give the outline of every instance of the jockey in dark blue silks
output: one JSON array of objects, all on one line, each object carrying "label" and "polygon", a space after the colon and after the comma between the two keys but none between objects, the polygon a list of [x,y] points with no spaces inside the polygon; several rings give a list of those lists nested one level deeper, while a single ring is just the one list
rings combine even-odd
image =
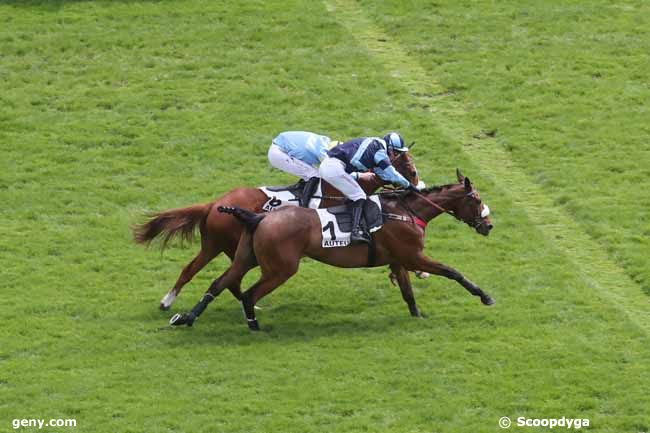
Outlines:
[{"label": "jockey in dark blue silks", "polygon": [[339,144],[328,151],[327,156],[322,162],[319,169],[320,177],[331,184],[353,201],[352,215],[354,220],[351,235],[351,243],[368,243],[370,240],[369,235],[360,228],[361,217],[367,196],[357,183],[358,173],[372,170],[383,180],[398,186],[417,191],[417,188],[399,173],[395,169],[390,162],[389,153],[408,151],[403,139],[399,134],[392,132],[381,138],[373,137],[357,138]]}]

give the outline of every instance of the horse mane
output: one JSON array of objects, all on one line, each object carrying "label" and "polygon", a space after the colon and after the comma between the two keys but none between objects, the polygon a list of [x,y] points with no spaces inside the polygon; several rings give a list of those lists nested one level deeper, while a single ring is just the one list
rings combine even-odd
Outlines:
[{"label": "horse mane", "polygon": [[[411,192],[408,190],[396,190],[394,191],[386,190],[379,193],[380,197],[387,200],[398,200],[402,199]],[[420,193],[424,194],[428,194],[432,192],[440,192],[447,189],[459,184],[455,183],[440,185],[436,185],[429,187],[421,189]]]},{"label": "horse mane", "polygon": [[452,185],[444,185],[440,186],[433,186],[426,188],[421,189],[420,192],[426,194],[433,192],[437,192],[441,191],[446,188],[450,187]]},{"label": "horse mane", "polygon": [[426,194],[433,192],[439,192],[446,189],[449,189],[460,184],[456,183],[450,183],[452,184],[439,185],[421,189],[420,192]]},{"label": "horse mane", "polygon": [[[407,190],[397,190],[393,191],[389,190],[384,190],[379,193],[380,199],[387,201],[393,201],[395,202],[403,200],[411,191]],[[421,193],[426,194],[433,192],[438,192],[450,187],[454,184],[449,184],[447,185],[433,186],[420,190]]]}]

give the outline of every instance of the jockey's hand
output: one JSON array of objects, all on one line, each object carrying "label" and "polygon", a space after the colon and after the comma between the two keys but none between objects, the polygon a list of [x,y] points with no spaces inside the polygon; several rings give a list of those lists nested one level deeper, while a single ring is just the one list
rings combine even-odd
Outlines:
[{"label": "jockey's hand", "polygon": [[365,180],[366,181],[372,181],[376,176],[374,173],[370,172],[367,172],[363,173],[359,173],[358,178],[359,181]]},{"label": "jockey's hand", "polygon": [[405,189],[408,191],[419,193],[420,191],[416,186],[410,183],[409,184]]}]

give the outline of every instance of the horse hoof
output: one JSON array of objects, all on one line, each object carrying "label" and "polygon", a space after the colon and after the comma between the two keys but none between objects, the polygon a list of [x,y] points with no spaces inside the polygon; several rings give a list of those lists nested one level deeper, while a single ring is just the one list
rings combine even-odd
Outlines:
[{"label": "horse hoof", "polygon": [[180,326],[188,323],[187,316],[188,315],[184,314],[177,313],[171,317],[168,323],[172,326]]},{"label": "horse hoof", "polygon": [[488,306],[495,304],[495,302],[490,296],[486,296],[481,298],[481,302],[485,305]]},{"label": "horse hoof", "polygon": [[249,329],[252,331],[260,331],[260,327],[257,320],[249,320],[247,321]]},{"label": "horse hoof", "polygon": [[169,310],[171,306],[170,305],[166,305],[162,303],[160,303],[159,308],[162,311],[167,311]]}]

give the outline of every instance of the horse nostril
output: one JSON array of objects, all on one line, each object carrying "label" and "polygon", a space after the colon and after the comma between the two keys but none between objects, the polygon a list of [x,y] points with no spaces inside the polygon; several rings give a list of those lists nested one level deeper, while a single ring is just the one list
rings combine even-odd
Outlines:
[{"label": "horse nostril", "polygon": [[494,227],[493,226],[492,224],[488,224],[487,226],[488,230],[490,230]]}]

